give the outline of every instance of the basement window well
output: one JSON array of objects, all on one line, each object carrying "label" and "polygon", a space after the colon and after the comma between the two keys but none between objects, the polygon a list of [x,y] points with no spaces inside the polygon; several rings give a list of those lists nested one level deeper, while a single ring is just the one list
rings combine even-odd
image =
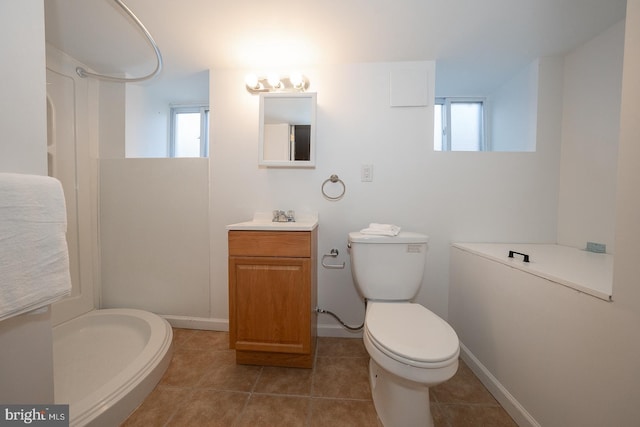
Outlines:
[{"label": "basement window well", "polygon": [[434,108],[434,151],[487,151],[487,146],[485,102],[484,98],[436,98]]},{"label": "basement window well", "polygon": [[174,106],[170,108],[170,128],[169,157],[208,157],[209,146],[208,142],[209,124],[209,107],[206,105],[191,105],[189,106]]}]

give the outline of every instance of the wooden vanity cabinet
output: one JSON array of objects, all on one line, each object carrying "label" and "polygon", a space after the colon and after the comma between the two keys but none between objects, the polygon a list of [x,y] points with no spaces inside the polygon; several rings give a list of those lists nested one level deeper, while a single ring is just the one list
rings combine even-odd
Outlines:
[{"label": "wooden vanity cabinet", "polygon": [[310,231],[229,231],[228,237],[229,257],[229,312],[230,348],[236,349],[236,362],[240,364],[265,365],[312,368],[316,337],[317,253],[317,229]]}]

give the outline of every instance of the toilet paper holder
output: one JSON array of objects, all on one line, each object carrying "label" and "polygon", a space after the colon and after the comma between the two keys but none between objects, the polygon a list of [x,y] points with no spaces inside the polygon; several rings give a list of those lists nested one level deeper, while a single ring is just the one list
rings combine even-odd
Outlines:
[{"label": "toilet paper holder", "polygon": [[325,259],[328,257],[336,258],[339,254],[339,253],[338,249],[332,248],[328,254],[324,254],[322,257],[321,263],[323,267],[330,269],[344,269],[346,264],[345,262],[342,262],[342,264],[329,264],[325,263]]}]

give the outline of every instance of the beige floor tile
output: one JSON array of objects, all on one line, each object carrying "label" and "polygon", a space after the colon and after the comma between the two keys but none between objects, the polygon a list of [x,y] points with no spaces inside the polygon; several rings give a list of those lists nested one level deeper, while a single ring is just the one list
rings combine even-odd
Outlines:
[{"label": "beige floor tile", "polygon": [[[223,332],[174,329],[174,354],[170,365],[159,385],[125,423],[124,427],[147,426],[277,426],[380,427],[371,396],[368,380],[368,368],[369,358],[361,339],[339,338],[319,338],[314,369],[284,368],[236,365],[234,350],[228,350],[228,334]],[[515,423],[487,390],[464,362],[460,361],[459,370],[452,379],[431,389],[431,406],[435,427],[515,427]]]},{"label": "beige floor tile", "polygon": [[354,400],[343,400],[319,398],[313,398],[311,402],[311,414],[310,427],[324,427],[328,426],[335,427],[383,427],[378,418],[372,401]]},{"label": "beige floor tile", "polygon": [[[189,400],[179,407],[175,414],[171,419],[168,425],[177,427],[194,426],[202,427],[207,426],[214,426],[225,427],[232,426],[240,416],[244,408],[249,397],[249,393],[243,393],[209,390],[197,390],[190,396]],[[149,427],[154,424],[148,424]]]},{"label": "beige floor tile", "polygon": [[468,366],[460,359],[458,371],[451,379],[430,389],[430,395],[432,399],[439,403],[454,403],[479,404],[498,405],[498,403],[474,374]]},{"label": "beige floor tile", "polygon": [[229,334],[226,332],[211,331],[197,330],[193,330],[191,335],[182,343],[182,348],[197,349],[205,350],[206,351],[229,350]]},{"label": "beige floor tile", "polygon": [[451,427],[517,427],[517,425],[507,413],[504,409],[498,406],[471,405],[465,404],[445,404],[440,407],[445,413]]},{"label": "beige floor tile", "polygon": [[320,397],[328,397],[354,399],[371,399],[371,395],[368,380],[368,365],[369,359],[362,357],[317,357],[315,371],[314,375],[312,395]]},{"label": "beige floor tile", "polygon": [[259,366],[241,365],[236,364],[235,359],[235,354],[233,350],[228,350],[224,351],[216,351],[210,353],[210,364],[202,377],[202,379],[197,385],[198,388],[212,388],[222,390],[250,392],[255,385],[260,373],[263,368]]},{"label": "beige floor tile", "polygon": [[446,414],[441,407],[441,405],[433,402],[431,402],[430,407],[432,416],[434,423],[434,427],[449,427],[448,419]]},{"label": "beige floor tile", "polygon": [[187,401],[188,396],[192,393],[192,390],[187,388],[181,389],[162,387],[160,386],[155,388],[138,409],[123,423],[122,427],[136,427],[163,426],[180,405]]},{"label": "beige floor tile", "polygon": [[238,427],[296,427],[305,426],[309,417],[310,405],[310,398],[302,397],[263,395],[253,394],[250,398],[239,421],[236,425]]},{"label": "beige floor tile", "polygon": [[199,383],[205,373],[209,370],[212,365],[213,358],[211,352],[204,352],[200,350],[188,349],[181,349],[177,348],[174,352],[172,359],[168,368],[160,382],[160,385],[180,387],[192,387]]},{"label": "beige floor tile", "polygon": [[182,347],[185,342],[190,339],[190,338],[196,331],[196,330],[177,328],[173,328],[173,339],[172,343],[175,351],[176,348]]},{"label": "beige floor tile", "polygon": [[261,374],[255,387],[254,392],[259,393],[265,393],[309,396],[311,392],[312,378],[312,369],[287,368],[277,367],[263,367]]},{"label": "beige floor tile", "polygon": [[320,337],[317,342],[317,357],[362,357],[369,358],[368,354],[365,349],[364,344],[361,338],[342,338]]}]

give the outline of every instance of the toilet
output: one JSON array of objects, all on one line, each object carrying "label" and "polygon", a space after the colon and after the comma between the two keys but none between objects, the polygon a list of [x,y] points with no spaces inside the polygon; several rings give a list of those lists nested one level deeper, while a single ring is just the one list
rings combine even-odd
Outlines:
[{"label": "toilet", "polygon": [[420,288],[425,270],[428,235],[404,231],[395,236],[382,236],[351,232],[348,236],[352,273],[356,286],[367,302],[364,326],[363,340],[370,357],[369,366],[369,378],[373,400],[378,416],[385,427],[432,427],[433,423],[429,402],[429,387],[448,381],[456,372],[458,367],[459,343],[456,333],[448,323],[421,305],[411,302]]}]

